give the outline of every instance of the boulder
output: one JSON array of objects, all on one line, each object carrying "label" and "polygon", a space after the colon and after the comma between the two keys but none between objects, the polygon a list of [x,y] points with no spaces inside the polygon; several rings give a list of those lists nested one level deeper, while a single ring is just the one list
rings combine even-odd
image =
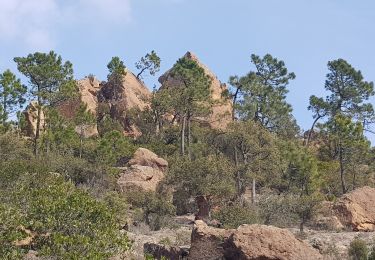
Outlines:
[{"label": "boulder", "polygon": [[124,128],[124,134],[128,136],[137,137],[141,135],[140,131],[138,130],[136,126],[130,123],[129,112],[134,109],[142,111],[149,106],[151,94],[150,90],[146,86],[143,82],[136,77],[131,71],[127,70],[127,72],[123,79],[122,87],[119,89],[110,81],[103,84],[98,98],[100,105],[108,105],[111,118],[118,120]]},{"label": "boulder", "polygon": [[189,257],[190,260],[206,260],[222,259],[224,255],[224,251],[223,244],[224,240],[228,238],[235,230],[229,230],[210,227],[202,220],[196,220],[192,231],[190,252]]},{"label": "boulder", "polygon": [[[225,129],[232,120],[232,103],[230,99],[224,97],[224,93],[228,91],[226,84],[221,83],[217,77],[207,66],[200,62],[197,56],[190,52],[187,52],[184,57],[194,61],[202,68],[203,68],[206,74],[211,80],[211,85],[210,89],[212,94],[212,99],[214,103],[211,114],[205,118],[195,118],[196,120],[204,123],[208,123],[212,128],[217,129]],[[171,69],[165,73],[159,78],[159,82],[163,85],[161,88],[166,87],[172,87],[180,84],[181,83],[170,75]]]},{"label": "boulder", "polygon": [[314,260],[323,259],[323,256],[316,250],[303,241],[299,240],[288,230],[264,225],[242,225],[225,241],[223,246],[224,250],[224,255],[226,259],[260,259],[265,260],[269,259],[290,260],[298,260],[302,259],[307,260]]},{"label": "boulder", "polygon": [[123,172],[121,173],[119,178],[117,182],[121,190],[131,189],[136,188],[140,189],[144,191],[156,191],[159,183],[164,177],[164,171],[168,165],[167,161],[159,157],[154,153],[144,148],[139,148],[135,153],[133,157],[129,162],[129,167],[122,168]]},{"label": "boulder", "polygon": [[158,170],[164,171],[168,166],[168,162],[164,159],[159,157],[154,153],[147,149],[143,148],[138,148],[134,154],[132,159],[129,161],[129,165],[136,165],[147,166],[153,168],[160,169]]},{"label": "boulder", "polygon": [[228,230],[209,227],[203,221],[197,220],[192,233],[191,246],[189,256],[190,260],[207,259],[234,259],[238,260],[242,259],[267,260],[298,260],[302,259],[311,260],[316,260],[323,259],[323,256],[316,250],[304,242],[298,239],[289,231],[271,226],[259,225],[241,225],[238,229]]},{"label": "boulder", "polygon": [[334,206],[335,214],[343,225],[355,231],[375,231],[375,189],[370,187],[363,187],[346,194],[339,199]]}]

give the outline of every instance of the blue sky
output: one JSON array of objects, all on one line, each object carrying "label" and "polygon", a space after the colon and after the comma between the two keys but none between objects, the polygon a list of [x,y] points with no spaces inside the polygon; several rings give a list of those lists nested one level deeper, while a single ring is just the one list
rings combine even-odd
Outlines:
[{"label": "blue sky", "polygon": [[[104,80],[107,75],[106,65],[112,56],[120,56],[129,68],[134,70],[134,63],[142,56],[154,49],[162,59],[162,66],[160,74],[172,66],[174,62],[188,50],[197,54],[203,63],[209,66],[223,82],[227,82],[230,75],[242,75],[251,70],[250,55],[254,53],[260,55],[269,53],[278,58],[284,60],[289,70],[295,72],[298,77],[290,84],[288,100],[293,106],[295,118],[303,129],[308,129],[312,121],[311,114],[307,109],[309,95],[324,95],[324,82],[327,71],[326,63],[331,59],[344,58],[356,68],[361,70],[366,80],[375,80],[375,1],[371,0],[231,0],[42,0],[0,0],[0,71],[9,68],[15,71],[15,66],[12,61],[13,57],[26,55],[31,52],[54,50],[74,64],[76,77],[80,78],[91,73]],[[157,82],[157,77],[148,76],[144,79],[151,89]]]}]

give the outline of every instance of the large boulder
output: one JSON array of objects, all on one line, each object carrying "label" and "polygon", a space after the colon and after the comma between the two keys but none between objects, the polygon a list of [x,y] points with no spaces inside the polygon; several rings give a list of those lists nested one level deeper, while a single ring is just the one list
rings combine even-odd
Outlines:
[{"label": "large boulder", "polygon": [[198,220],[193,228],[189,259],[193,260],[214,259],[234,259],[238,260],[242,259],[255,260],[298,260],[302,259],[311,260],[316,260],[323,259],[322,255],[316,250],[304,242],[296,238],[290,231],[270,226],[260,225],[243,225],[235,230],[228,230],[209,227],[202,221]]},{"label": "large boulder", "polygon": [[370,187],[363,187],[346,194],[340,198],[334,206],[335,215],[339,218],[340,222],[345,226],[355,231],[375,231],[375,189]]},{"label": "large boulder", "polygon": [[147,149],[143,148],[138,148],[134,154],[132,159],[129,161],[129,165],[137,165],[146,166],[164,171],[168,166],[168,162],[164,159],[159,157],[154,153]]},{"label": "large boulder", "polygon": [[[194,61],[202,68],[203,68],[206,74],[211,80],[211,84],[210,88],[212,96],[214,103],[211,114],[205,118],[197,118],[195,119],[204,123],[208,123],[212,128],[218,129],[222,129],[226,128],[228,124],[232,121],[232,103],[230,99],[224,97],[224,93],[228,91],[226,84],[221,83],[217,77],[207,66],[200,62],[197,56],[190,52],[187,52],[184,57]],[[159,82],[163,85],[161,88],[166,87],[172,87],[181,84],[178,80],[173,78],[171,75],[171,70],[169,70],[159,78]]]},{"label": "large boulder", "polygon": [[117,181],[117,183],[122,191],[135,188],[140,189],[144,191],[156,191],[159,183],[164,177],[164,172],[168,165],[167,161],[159,157],[154,153],[144,148],[139,148],[135,153],[133,157],[129,162],[129,167],[122,168],[123,171]]},{"label": "large boulder", "polygon": [[150,102],[151,93],[144,83],[134,75],[131,71],[127,70],[126,74],[123,78],[122,86],[120,89],[116,86],[110,81],[103,84],[100,92],[99,99],[99,103],[102,105],[106,105],[108,106],[111,118],[118,120],[122,125],[124,129],[124,134],[128,136],[137,137],[141,135],[141,133],[134,124],[130,123],[129,112],[132,110],[137,110],[142,111],[149,106]]},{"label": "large boulder", "polygon": [[273,259],[286,260],[298,260],[302,259],[307,260],[314,260],[323,259],[323,256],[316,250],[311,247],[306,243],[297,239],[289,230],[263,225],[242,225],[225,241],[223,246],[224,250],[224,255],[226,259],[260,259],[269,260]]}]

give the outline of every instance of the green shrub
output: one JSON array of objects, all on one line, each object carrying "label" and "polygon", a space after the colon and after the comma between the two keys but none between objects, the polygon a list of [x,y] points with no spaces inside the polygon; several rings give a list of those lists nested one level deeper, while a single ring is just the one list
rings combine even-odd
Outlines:
[{"label": "green shrub", "polygon": [[368,260],[375,260],[375,244],[371,249],[370,253],[368,257]]},{"label": "green shrub", "polygon": [[350,259],[357,260],[367,260],[368,253],[368,249],[366,244],[365,241],[362,240],[358,238],[356,238],[350,243],[349,250],[348,254],[349,252]]},{"label": "green shrub", "polygon": [[218,220],[223,224],[225,228],[236,228],[241,225],[244,224],[251,224],[260,223],[261,221],[260,217],[258,213],[258,209],[254,207],[248,207],[250,206],[245,207],[238,205],[229,205],[231,206],[226,206],[222,207],[219,211],[213,213],[212,216],[213,218]]},{"label": "green shrub", "polygon": [[0,192],[0,223],[2,223],[0,230],[0,259],[16,259],[27,251],[30,246],[15,246],[15,243],[30,236],[28,231],[35,235],[32,241],[33,247],[40,255],[55,257],[59,259],[103,259],[129,249],[130,244],[125,234],[120,233],[115,212],[108,205],[93,198],[86,192],[77,188],[71,183],[65,181],[63,177],[49,173],[24,173],[17,181]]}]

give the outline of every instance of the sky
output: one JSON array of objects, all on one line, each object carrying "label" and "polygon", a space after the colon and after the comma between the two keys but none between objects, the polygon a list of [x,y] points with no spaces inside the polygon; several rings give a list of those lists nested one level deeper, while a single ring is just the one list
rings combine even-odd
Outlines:
[{"label": "sky", "polygon": [[[290,72],[295,72],[296,78],[289,86],[290,91],[287,98],[294,108],[293,113],[302,129],[308,129],[313,121],[311,113],[307,110],[309,95],[325,96],[324,84],[328,61],[343,58],[356,68],[361,70],[366,80],[375,82],[375,1],[371,0],[206,0],[0,0],[0,72],[8,68],[16,72],[13,57],[26,55],[33,52],[54,50],[66,60],[73,62],[76,77],[81,78],[89,74],[95,74],[100,80],[105,80],[107,73],[106,65],[113,56],[121,57],[129,69],[135,71],[134,63],[151,50],[155,50],[162,59],[161,72],[155,77],[145,77],[145,81],[150,89],[159,85],[157,78],[174,64],[176,60],[188,51],[193,51],[225,84],[231,75],[243,75],[254,69],[250,61],[250,54],[264,55],[268,53],[279,59],[284,61]],[[374,143],[375,136],[368,136]]]}]

